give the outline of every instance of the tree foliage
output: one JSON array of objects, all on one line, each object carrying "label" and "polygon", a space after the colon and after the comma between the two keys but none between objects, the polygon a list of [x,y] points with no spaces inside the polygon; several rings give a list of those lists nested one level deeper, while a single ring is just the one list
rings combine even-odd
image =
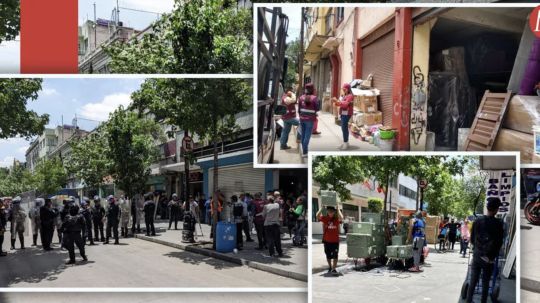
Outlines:
[{"label": "tree foliage", "polygon": [[346,156],[319,156],[313,158],[313,180],[319,183],[321,190],[329,190],[337,192],[337,193],[342,201],[351,200],[351,195],[350,191],[346,186],[350,184],[360,183],[364,176],[358,168],[355,158]]},{"label": "tree foliage", "polygon": [[50,159],[44,159],[40,160],[36,166],[34,173],[31,178],[33,185],[37,192],[41,194],[50,195],[55,193],[66,185],[67,181],[67,173],[60,159],[56,158]]},{"label": "tree foliage", "polygon": [[4,168],[0,168],[0,197],[5,196],[15,196],[19,194],[33,189],[33,181],[30,172],[20,165],[16,165],[10,169]]},{"label": "tree foliage", "polygon": [[48,114],[38,115],[36,112],[26,109],[26,105],[29,100],[36,100],[38,97],[38,93],[41,89],[42,79],[0,79],[0,139],[10,138],[17,136],[28,138],[42,133],[49,120]]},{"label": "tree foliage", "polygon": [[185,1],[177,0],[173,13],[163,15],[161,19],[152,25],[152,31],[143,35],[138,39],[133,39],[127,43],[114,43],[104,48],[111,58],[110,68],[113,73],[174,73],[178,74],[187,73],[249,73],[252,68],[252,13],[250,9],[236,9],[235,1],[227,0],[195,0]]},{"label": "tree foliage", "polygon": [[0,3],[0,43],[11,40],[15,39],[18,35],[20,30],[20,0],[2,0]]},{"label": "tree foliage", "polygon": [[299,55],[301,51],[300,48],[300,40],[296,39],[288,44],[286,51],[286,56],[288,59],[287,71],[284,83],[285,88],[289,87],[293,87],[298,81],[297,76],[299,69]]},{"label": "tree foliage", "polygon": [[375,213],[381,213],[383,209],[383,203],[384,203],[383,199],[375,197],[372,197],[368,199],[368,208],[370,212]]}]

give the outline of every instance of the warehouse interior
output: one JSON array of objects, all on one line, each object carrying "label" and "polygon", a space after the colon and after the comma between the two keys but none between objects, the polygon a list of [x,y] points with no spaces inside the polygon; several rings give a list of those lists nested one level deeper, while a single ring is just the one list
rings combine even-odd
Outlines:
[{"label": "warehouse interior", "polygon": [[467,135],[460,135],[460,128],[469,128],[473,122],[482,97],[487,89],[493,92],[506,92],[512,74],[513,68],[527,20],[530,9],[526,8],[475,8],[474,10],[466,8],[457,8],[449,10],[438,16],[430,34],[430,56],[427,88],[428,94],[427,121],[427,130],[435,135],[434,149],[439,150],[457,150]]}]

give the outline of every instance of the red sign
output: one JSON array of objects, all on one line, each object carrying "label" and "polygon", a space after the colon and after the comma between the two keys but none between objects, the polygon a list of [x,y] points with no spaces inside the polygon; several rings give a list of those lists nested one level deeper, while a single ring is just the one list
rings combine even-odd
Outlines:
[{"label": "red sign", "polygon": [[425,189],[427,187],[428,183],[428,181],[424,179],[423,179],[419,181],[419,186],[420,188]]},{"label": "red sign", "polygon": [[540,38],[540,6],[537,6],[533,11],[530,16],[529,23],[531,31],[535,34],[536,37]]},{"label": "red sign", "polygon": [[193,141],[191,137],[187,136],[185,136],[182,141],[182,146],[183,150],[187,152],[191,152],[193,149]]}]

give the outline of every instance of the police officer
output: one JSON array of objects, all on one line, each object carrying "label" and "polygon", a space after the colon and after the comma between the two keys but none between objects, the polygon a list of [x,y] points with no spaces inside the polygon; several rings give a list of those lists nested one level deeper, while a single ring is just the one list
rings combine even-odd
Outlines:
[{"label": "police officer", "polygon": [[[75,205],[75,198],[70,196],[69,198],[63,201],[63,207],[61,211],[60,212],[60,223],[61,221],[60,229],[64,222],[65,222],[66,218],[69,214],[71,207]],[[65,243],[63,237],[64,233],[60,230],[58,234],[59,234],[61,246],[61,250],[64,250],[65,247]]]},{"label": "police officer", "polygon": [[4,204],[4,202],[2,198],[0,198],[0,257],[5,256],[8,254],[2,250],[3,243],[4,239],[4,233],[6,230],[7,221],[6,214],[6,210]]},{"label": "police officer", "polygon": [[132,233],[134,236],[136,232],[139,233],[141,232],[140,225],[140,223],[142,215],[142,209],[144,201],[143,202],[142,195],[138,194],[133,197],[132,202],[130,208],[131,208],[132,228]]},{"label": "police officer", "polygon": [[40,209],[44,204],[44,199],[42,198],[38,198],[36,199],[35,200],[35,206],[30,210],[29,215],[30,220],[31,218],[32,228],[33,238],[33,242],[32,246],[37,246],[37,239],[41,229],[40,214]]},{"label": "police officer", "polygon": [[177,230],[177,227],[180,215],[181,202],[176,193],[172,193],[172,199],[168,204],[170,211],[169,226],[168,228],[170,231],[172,223],[174,222],[175,230]]},{"label": "police officer", "polygon": [[97,196],[94,196],[94,205],[91,209],[94,231],[94,241],[99,241],[103,242],[105,241],[104,232],[104,226],[103,221],[105,214],[105,210],[101,205],[99,196],[95,195]]},{"label": "police officer", "polygon": [[80,254],[84,261],[88,260],[86,254],[85,256],[84,240],[83,240],[86,235],[86,231],[85,220],[83,216],[79,212],[79,207],[75,205],[69,205],[68,208],[68,212],[62,225],[62,229],[64,241],[64,244],[69,254],[69,261],[65,264],[75,264],[75,250],[74,245],[76,245],[79,250]]},{"label": "police officer", "polygon": [[83,197],[81,204],[82,209],[81,210],[81,214],[85,220],[86,232],[86,237],[84,240],[85,244],[87,239],[90,242],[89,245],[95,245],[94,240],[92,234],[92,215],[90,207],[89,209],[90,199],[86,197]]},{"label": "police officer", "polygon": [[55,225],[55,221],[58,215],[57,210],[52,207],[52,201],[49,199],[45,199],[45,205],[40,208],[41,233],[41,240],[43,249],[47,251],[52,250],[51,246]]},{"label": "police officer", "polygon": [[128,229],[130,218],[130,203],[127,199],[126,201],[122,195],[119,202],[120,205],[121,215],[120,221],[121,225],[121,236],[125,238],[129,237],[128,236]]},{"label": "police officer", "polygon": [[154,222],[154,214],[156,205],[155,204],[153,200],[153,195],[152,193],[148,193],[144,195],[145,199],[145,203],[144,201],[143,211],[145,215],[146,235],[149,236],[151,235],[154,236],[156,235],[155,231]]},{"label": "police officer", "polygon": [[106,239],[104,244],[109,244],[109,238],[113,235],[115,240],[114,244],[117,245],[119,244],[119,240],[118,229],[121,213],[120,207],[116,204],[115,198],[111,195],[107,199],[109,205],[106,214],[107,221],[106,228]]},{"label": "police officer", "polygon": [[21,249],[25,249],[24,242],[25,221],[27,216],[25,212],[21,206],[21,197],[18,196],[13,199],[12,204],[12,208],[10,212],[9,219],[11,222],[11,249],[14,250],[15,248],[16,236],[18,234],[21,246]]}]

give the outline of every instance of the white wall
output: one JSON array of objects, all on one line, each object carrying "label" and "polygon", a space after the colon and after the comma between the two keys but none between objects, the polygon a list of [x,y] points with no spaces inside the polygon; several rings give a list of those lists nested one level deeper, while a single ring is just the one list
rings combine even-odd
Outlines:
[{"label": "white wall", "polygon": [[[401,185],[406,187],[416,192],[417,188],[417,184],[416,180],[410,177],[400,174],[398,178],[398,186]],[[416,207],[416,200],[400,195],[399,194],[399,199],[398,204],[400,208],[409,209],[415,209]],[[398,194],[399,192],[399,187],[398,189]]]},{"label": "white wall", "polygon": [[360,25],[358,31],[358,38],[363,38],[370,33],[375,29],[393,17],[396,9],[393,7],[383,7],[381,8],[360,8],[359,17],[359,21]]}]

